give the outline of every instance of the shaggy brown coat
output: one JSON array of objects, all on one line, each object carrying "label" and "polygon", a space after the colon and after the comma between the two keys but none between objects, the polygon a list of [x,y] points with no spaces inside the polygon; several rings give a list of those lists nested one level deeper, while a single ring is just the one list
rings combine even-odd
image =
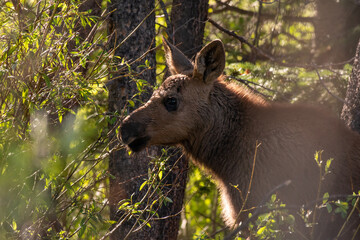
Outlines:
[{"label": "shaggy brown coat", "polygon": [[[323,149],[322,158],[324,162],[330,158],[334,159],[330,168],[331,173],[326,176],[322,183],[320,196],[326,192],[330,194],[351,194],[360,187],[360,136],[346,127],[342,122],[325,111],[312,106],[270,103],[237,85],[225,81],[221,75],[225,65],[225,53],[221,41],[215,40],[203,48],[198,54],[193,64],[176,47],[164,41],[167,63],[172,75],[167,78],[146,104],[135,111],[123,121],[120,132],[123,142],[134,151],[138,151],[149,145],[177,145],[182,147],[184,152],[198,165],[202,166],[214,179],[221,193],[223,216],[228,226],[232,227],[248,216],[246,212],[243,217],[239,212],[242,208],[246,209],[257,206],[270,190],[287,180],[292,180],[291,185],[278,191],[278,196],[285,204],[300,205],[310,203],[316,199],[320,179],[319,168],[314,159],[315,152]],[[320,218],[314,239],[330,239],[338,234],[341,224],[333,225],[327,214]],[[252,177],[252,183],[248,200],[244,201]],[[256,157],[254,165],[255,151]]]}]

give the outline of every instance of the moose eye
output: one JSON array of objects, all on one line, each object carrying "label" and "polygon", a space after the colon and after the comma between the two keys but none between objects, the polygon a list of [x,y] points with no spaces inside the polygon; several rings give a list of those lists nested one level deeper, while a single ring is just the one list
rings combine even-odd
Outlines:
[{"label": "moose eye", "polygon": [[172,97],[169,97],[164,100],[164,105],[166,109],[168,112],[175,111],[176,111],[178,106],[178,102],[176,98]]}]

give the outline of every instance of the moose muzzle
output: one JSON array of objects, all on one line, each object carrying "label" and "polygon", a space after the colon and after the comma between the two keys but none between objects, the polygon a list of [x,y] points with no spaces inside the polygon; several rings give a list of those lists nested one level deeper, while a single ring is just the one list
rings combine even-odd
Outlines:
[{"label": "moose muzzle", "polygon": [[145,124],[138,122],[133,122],[128,116],[122,123],[120,128],[120,132],[121,138],[124,144],[128,145],[128,146],[132,151],[137,152],[145,148],[147,144],[150,139],[151,138],[146,135],[146,124]]}]

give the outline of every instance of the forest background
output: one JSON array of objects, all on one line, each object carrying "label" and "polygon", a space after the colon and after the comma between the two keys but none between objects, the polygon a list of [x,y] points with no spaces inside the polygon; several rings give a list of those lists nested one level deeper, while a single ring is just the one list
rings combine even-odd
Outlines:
[{"label": "forest background", "polygon": [[[221,221],[218,194],[211,179],[189,163],[177,149],[155,147],[135,156],[122,145],[116,134],[121,120],[148,99],[153,89],[159,86],[166,75],[166,70],[161,38],[165,36],[190,58],[206,43],[215,39],[222,39],[226,52],[226,74],[230,80],[245,86],[270,101],[295,103],[300,102],[321,105],[344,119],[351,128],[360,132],[360,47],[356,51],[360,36],[360,2],[350,0],[268,0],[230,0],[163,1],[141,0],[66,0],[1,0],[0,8],[0,239],[175,239],[221,239],[230,232]],[[292,215],[285,211],[273,210],[259,217],[247,227],[259,239],[281,239],[283,231],[291,231]],[[347,202],[340,201],[325,206],[347,217],[351,208]],[[268,204],[274,208],[280,203],[273,195]]]}]

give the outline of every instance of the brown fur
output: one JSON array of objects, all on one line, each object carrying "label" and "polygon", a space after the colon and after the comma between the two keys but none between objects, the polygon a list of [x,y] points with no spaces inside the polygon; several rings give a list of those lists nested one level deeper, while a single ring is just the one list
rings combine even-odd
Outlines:
[{"label": "brown fur", "polygon": [[[136,151],[150,145],[179,145],[190,158],[213,176],[221,193],[224,219],[230,228],[248,215],[237,217],[243,205],[243,198],[248,190],[253,166],[253,161],[257,142],[259,143],[250,193],[245,208],[257,206],[271,189],[289,179],[292,180],[292,185],[279,191],[278,196],[284,203],[300,205],[308,203],[316,199],[319,181],[319,169],[314,159],[314,153],[323,149],[322,160],[334,158],[331,168],[331,173],[326,176],[321,189],[321,195],[326,192],[330,194],[350,194],[360,187],[360,136],[346,127],[342,122],[328,113],[315,107],[300,105],[270,103],[237,85],[225,82],[221,76],[225,63],[224,49],[221,42],[217,40],[204,47],[198,54],[193,64],[173,46],[165,42],[166,57],[173,75],[167,78],[147,103],[125,119],[121,128],[122,140],[132,149]],[[320,221],[316,239],[335,237],[341,225],[328,227],[326,216]],[[163,104],[169,96],[177,100],[177,109],[169,112]],[[232,186],[237,185],[243,195],[241,198],[239,191]]]}]

